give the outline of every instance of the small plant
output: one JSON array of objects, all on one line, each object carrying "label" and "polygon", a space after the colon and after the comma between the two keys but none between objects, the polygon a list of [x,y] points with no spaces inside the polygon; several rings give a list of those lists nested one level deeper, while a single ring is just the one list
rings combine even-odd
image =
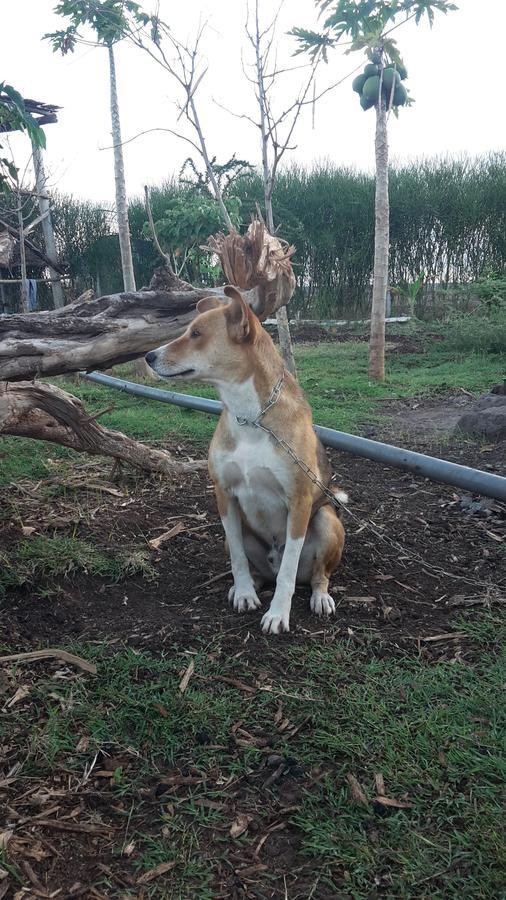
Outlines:
[{"label": "small plant", "polygon": [[506,274],[499,274],[495,272],[491,272],[471,286],[472,294],[484,303],[491,310],[500,306],[506,304]]}]

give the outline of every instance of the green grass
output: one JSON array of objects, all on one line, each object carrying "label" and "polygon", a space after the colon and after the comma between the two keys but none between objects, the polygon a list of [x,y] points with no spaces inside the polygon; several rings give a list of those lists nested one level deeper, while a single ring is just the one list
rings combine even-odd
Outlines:
[{"label": "green grass", "polygon": [[28,584],[34,586],[39,591],[46,591],[46,586],[53,579],[68,578],[78,574],[86,574],[103,578],[110,581],[119,581],[138,574],[149,580],[154,580],[156,573],[149,561],[149,554],[138,550],[129,552],[100,548],[76,537],[51,537],[39,535],[34,535],[29,538],[21,540],[6,552],[0,552],[0,597],[9,588]]},{"label": "green grass", "polygon": [[[415,656],[385,653],[375,636],[363,634],[364,644],[282,644],[284,675],[269,672],[268,689],[250,696],[212,679],[214,675],[230,675],[252,685],[269,665],[268,657],[231,659],[219,653],[219,646],[196,648],[194,675],[184,696],[178,690],[180,674],[191,658],[176,647],[164,656],[118,648],[112,657],[107,646],[70,648],[97,662],[98,676],[64,682],[40,679],[31,699],[38,713],[34,720],[31,706],[7,713],[3,727],[10,736],[31,728],[31,744],[24,752],[23,775],[40,779],[62,767],[79,777],[96,751],[106,747],[110,755],[122,754],[127,762],[114,773],[113,792],[132,816],[130,829],[138,845],[131,864],[138,873],[175,858],[178,862],[169,884],[153,886],[153,897],[217,897],[210,887],[211,871],[230,850],[228,829],[235,814],[234,791],[219,785],[249,776],[241,791],[240,809],[251,812],[257,829],[240,840],[251,848],[277,815],[270,791],[259,795],[255,776],[265,756],[258,748],[227,752],[232,727],[238,720],[249,734],[270,735],[273,751],[297,762],[298,776],[286,775],[286,783],[302,788],[297,807],[287,818],[301,840],[297,866],[305,861],[317,880],[340,896],[360,899],[373,896],[378,877],[390,898],[499,898],[504,885],[505,855],[502,796],[506,768],[504,752],[505,708],[496,701],[505,681],[500,621],[491,617],[476,639],[476,663],[428,663]],[[175,767],[190,767],[218,784],[192,786],[160,798],[158,805],[142,799],[144,786]],[[373,805],[375,773],[384,776],[387,796],[412,803],[412,807],[380,816]],[[281,698],[284,716],[295,726],[310,720],[293,739],[277,732],[273,721]],[[352,802],[346,777],[355,774],[371,802],[366,808]],[[202,798],[223,801],[223,810],[207,810],[198,804]],[[205,728],[212,746],[199,744],[197,734]],[[76,749],[84,735],[89,740],[85,753]]]}]

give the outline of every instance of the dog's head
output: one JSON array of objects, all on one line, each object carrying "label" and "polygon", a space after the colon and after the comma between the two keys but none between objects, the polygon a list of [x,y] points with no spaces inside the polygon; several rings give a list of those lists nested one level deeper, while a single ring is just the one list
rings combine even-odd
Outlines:
[{"label": "dog's head", "polygon": [[232,286],[226,286],[224,292],[230,301],[224,302],[215,297],[205,297],[197,303],[197,316],[179,338],[148,353],[145,359],[155,373],[164,378],[180,377],[189,380],[205,381],[211,383],[236,381],[241,382],[250,374],[249,349],[253,344],[259,323],[238,290]]}]

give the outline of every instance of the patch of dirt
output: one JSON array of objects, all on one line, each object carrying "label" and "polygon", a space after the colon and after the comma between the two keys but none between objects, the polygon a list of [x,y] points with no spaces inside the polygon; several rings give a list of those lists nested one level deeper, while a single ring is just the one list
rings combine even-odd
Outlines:
[{"label": "patch of dirt", "polygon": [[[261,613],[240,617],[227,606],[226,598],[231,579],[212,488],[207,475],[199,472],[179,483],[158,479],[129,478],[114,486],[115,495],[93,491],[86,508],[76,506],[71,524],[55,528],[59,503],[68,505],[68,498],[49,500],[53,524],[44,525],[49,501],[44,493],[27,494],[25,485],[13,485],[6,500],[16,514],[0,523],[0,548],[10,548],[15,537],[22,538],[20,525],[36,528],[34,534],[70,534],[102,548],[148,551],[157,574],[156,583],[137,576],[115,585],[86,575],[51,583],[52,592],[41,596],[41,586],[11,590],[0,603],[0,629],[4,642],[14,649],[32,649],[42,645],[113,638],[154,650],[169,642],[186,643],[195,635],[244,634],[250,631],[249,652],[276,646],[276,639],[262,637],[259,628]],[[350,495],[351,520],[345,515],[347,541],[342,566],[333,578],[332,589],[338,609],[335,618],[325,623],[310,615],[308,605],[309,590],[298,588],[293,605],[291,635],[280,640],[305,641],[307,635],[347,634],[350,628],[372,628],[384,641],[401,641],[414,648],[418,639],[433,633],[448,631],[465,606],[455,605],[455,596],[475,598],[477,605],[488,603],[506,579],[503,567],[506,526],[502,505],[483,499],[471,513],[466,494],[350,455],[334,453],[331,458],[338,481]],[[505,444],[483,447],[470,443],[441,446],[423,442],[424,452],[506,475]],[[148,542],[179,524],[179,531],[152,551]],[[385,541],[362,524],[362,520],[372,520]],[[273,592],[263,591],[264,604]]]},{"label": "patch of dirt", "polygon": [[[367,426],[365,434],[369,437],[385,438],[394,436],[399,443],[405,438],[415,439],[420,448],[444,436],[452,434],[457,423],[467,409],[473,405],[476,398],[467,391],[452,392],[444,389],[431,397],[415,397],[384,401],[378,404],[376,412],[389,420],[383,424]],[[443,457],[445,448],[441,450]]]},{"label": "patch of dirt", "polygon": [[[365,332],[342,331],[335,327],[323,328],[319,323],[298,325],[291,326],[291,336],[294,343],[312,344],[317,343],[368,343],[369,335]],[[442,339],[440,335],[428,334],[422,339],[412,335],[399,333],[389,335],[387,330],[385,351],[390,354],[417,354],[424,353],[427,340],[435,341]],[[274,327],[268,330],[276,344],[278,342],[277,331]]]}]

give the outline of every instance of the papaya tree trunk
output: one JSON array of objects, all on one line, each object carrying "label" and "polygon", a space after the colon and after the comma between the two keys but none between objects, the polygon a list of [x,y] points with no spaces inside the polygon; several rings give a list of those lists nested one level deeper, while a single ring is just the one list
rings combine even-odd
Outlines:
[{"label": "papaya tree trunk", "polygon": [[389,254],[389,210],[387,114],[384,99],[380,96],[376,108],[375,158],[376,166],[375,217],[375,237],[373,287],[369,351],[369,377],[374,380],[385,381],[385,313],[388,282]]},{"label": "papaya tree trunk", "polygon": [[[135,292],[136,288],[131,247],[126,191],[118,97],[114,53],[112,44],[108,44],[110,82],[110,99],[111,123],[114,158],[116,211],[124,291],[129,292]],[[149,370],[143,358],[135,362],[135,373],[141,377],[149,377]]]}]

